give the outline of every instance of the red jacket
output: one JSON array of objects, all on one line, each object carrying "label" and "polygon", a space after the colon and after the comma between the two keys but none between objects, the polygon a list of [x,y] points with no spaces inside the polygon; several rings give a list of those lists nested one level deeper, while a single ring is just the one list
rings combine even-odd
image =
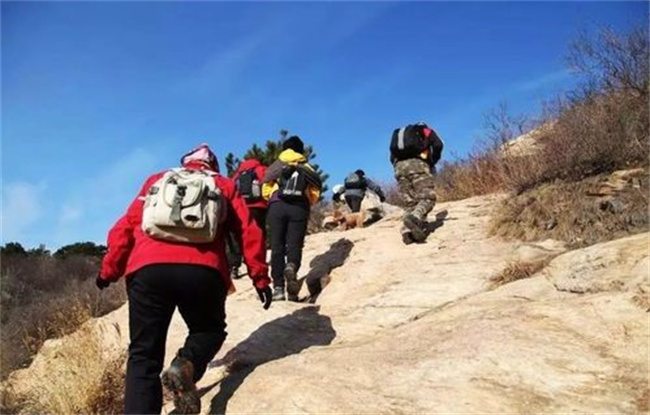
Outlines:
[{"label": "red jacket", "polygon": [[241,235],[243,243],[243,255],[255,287],[262,289],[269,285],[268,268],[266,261],[266,252],[262,232],[250,215],[244,201],[238,194],[232,181],[220,175],[215,175],[215,181],[225,198],[228,209],[226,221],[218,230],[216,240],[208,244],[189,244],[156,240],[145,234],[141,227],[144,204],[144,197],[149,189],[165,172],[160,172],[148,178],[135,199],[130,205],[125,215],[120,218],[109,232],[107,241],[108,251],[103,260],[100,277],[112,282],[123,276],[128,276],[146,265],[165,263],[197,264],[217,269],[229,288],[232,284],[229,275],[229,266],[225,250],[225,236],[227,231],[233,231],[235,235]]},{"label": "red jacket", "polygon": [[[254,169],[261,186],[267,167],[262,164],[256,159],[248,159],[243,161],[235,172],[232,179],[236,182],[237,178],[244,172],[251,169]],[[249,208],[264,208],[264,209],[268,207],[268,202],[262,198],[260,198],[260,201],[248,203],[247,204]]]}]

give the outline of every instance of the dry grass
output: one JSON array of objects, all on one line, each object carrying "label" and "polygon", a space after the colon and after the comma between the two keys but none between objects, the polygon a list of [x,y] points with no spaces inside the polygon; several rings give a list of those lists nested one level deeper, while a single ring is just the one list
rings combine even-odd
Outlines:
[{"label": "dry grass", "polygon": [[636,403],[638,413],[650,413],[650,386],[647,381],[642,384],[642,390],[641,395],[637,398]]},{"label": "dry grass", "polygon": [[[584,246],[648,230],[648,150],[650,146],[649,94],[647,65],[649,52],[646,30],[640,28],[621,36],[605,30],[595,39],[580,39],[574,46],[570,59],[584,76],[584,83],[578,89],[546,105],[543,116],[534,123],[509,114],[504,106],[487,117],[488,133],[482,146],[464,159],[442,165],[436,178],[439,199],[449,201],[500,191],[514,194],[498,208],[492,226],[492,234],[529,241],[550,238],[566,241],[575,246]],[[614,171],[641,167],[646,172],[635,179],[638,183],[610,197],[591,197],[592,189]],[[532,151],[512,151],[508,141],[531,129],[535,129],[528,143],[519,142]]]},{"label": "dry grass", "polygon": [[386,203],[395,206],[401,207],[405,207],[405,204],[399,193],[398,184],[395,182],[391,182],[389,183],[385,183],[381,184],[382,189],[384,192],[386,199]]},{"label": "dry grass", "polygon": [[650,205],[650,186],[647,170],[629,178],[630,184],[610,197],[592,195],[608,181],[609,175],[601,175],[576,182],[558,182],[542,186],[506,200],[496,209],[491,221],[491,234],[507,238],[527,241],[540,240],[550,238],[567,242],[571,247],[582,247],[649,230],[648,210]]},{"label": "dry grass", "polygon": [[21,385],[21,391],[17,391],[9,385],[3,385],[1,413],[118,413],[122,412],[124,362],[125,355],[117,359],[108,357],[96,332],[83,325],[91,318],[101,316],[121,306],[127,300],[123,284],[115,284],[100,292],[93,282],[99,266],[98,258],[75,256],[56,258],[44,253],[36,255],[2,254],[2,310],[0,346],[0,358],[2,379],[6,379],[12,371],[27,366],[41,349],[46,340],[71,335],[62,339],[61,348],[52,356],[48,356],[48,370],[36,381],[28,394]]},{"label": "dry grass", "polygon": [[632,298],[632,301],[643,310],[650,313],[650,287],[647,285],[639,285],[635,293]]},{"label": "dry grass", "polygon": [[97,272],[98,263],[95,259],[74,257],[63,259],[56,259],[49,256],[22,256],[2,255],[2,306],[0,346],[0,375],[3,380],[14,370],[27,366],[45,341],[52,338],[57,338],[75,331],[90,318],[101,316],[121,306],[126,300],[126,294],[122,284],[115,284],[100,292],[94,284],[94,277]]},{"label": "dry grass", "polygon": [[[465,158],[451,163],[443,163],[437,176],[437,189],[440,200],[456,200],[497,191],[511,191],[517,194],[557,180],[578,181],[588,177],[617,170],[648,166],[648,151],[650,147],[649,84],[648,62],[650,53],[645,24],[625,34],[619,35],[605,29],[595,37],[577,39],[567,59],[581,77],[582,85],[575,90],[557,98],[554,102],[546,103],[543,113],[538,120],[533,121],[519,115],[510,114],[504,104],[486,116],[487,133],[478,149]],[[534,152],[509,151],[508,141],[535,129]]]},{"label": "dry grass", "polygon": [[493,275],[490,279],[490,290],[512,282],[530,277],[540,271],[548,265],[552,258],[548,258],[542,260],[531,262],[527,262],[517,261],[509,263],[500,273]]},{"label": "dry grass", "polygon": [[454,162],[444,162],[436,176],[436,192],[439,201],[447,201],[460,200],[474,196],[487,194],[506,189],[506,177],[503,172],[503,161],[494,150],[485,150],[474,153],[465,159]]},{"label": "dry grass", "polygon": [[31,379],[32,385],[21,384],[21,392],[11,388],[3,390],[2,405],[2,413],[19,413],[36,414],[40,413],[57,414],[72,414],[76,413],[93,414],[108,414],[121,413],[123,409],[124,377],[125,353],[116,358],[105,352],[103,343],[96,330],[91,326],[84,326],[83,328],[58,346],[55,352],[48,356],[47,366],[36,379]]},{"label": "dry grass", "polygon": [[21,397],[17,394],[12,386],[8,385],[3,385],[3,388],[0,392],[0,413],[5,414],[18,414],[26,404],[25,399]]},{"label": "dry grass", "polygon": [[443,163],[436,178],[438,195],[441,200],[457,200],[498,191],[511,191],[518,194],[541,185],[551,183],[557,180],[578,181],[590,176],[622,169],[648,166],[648,149],[650,145],[647,97],[638,97],[617,93],[586,98],[577,102],[558,102],[553,111],[556,121],[543,124],[534,138],[541,145],[531,154],[512,153],[504,149],[503,143],[493,141],[484,145],[464,159],[451,163]]},{"label": "dry grass", "polygon": [[124,404],[125,372],[126,354],[120,358],[109,362],[99,383],[99,386],[90,400],[89,409],[88,413],[93,414],[118,414],[123,412]]}]

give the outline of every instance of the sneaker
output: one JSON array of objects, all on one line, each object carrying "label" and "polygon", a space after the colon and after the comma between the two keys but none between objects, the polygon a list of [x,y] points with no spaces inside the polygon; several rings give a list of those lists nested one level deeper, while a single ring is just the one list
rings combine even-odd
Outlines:
[{"label": "sneaker", "polygon": [[298,296],[300,288],[300,285],[297,280],[296,271],[296,266],[292,263],[288,263],[285,268],[283,274],[285,280],[287,285],[287,294],[289,301],[298,301]]},{"label": "sneaker", "polygon": [[425,241],[428,236],[428,228],[425,222],[421,220],[412,214],[409,214],[404,217],[404,226],[410,230],[412,235],[413,240],[420,243]]},{"label": "sneaker", "polygon": [[165,387],[174,394],[174,403],[177,413],[184,414],[200,414],[201,404],[193,378],[194,374],[194,368],[192,363],[187,359],[177,356],[174,359],[167,370],[162,375],[162,382]]},{"label": "sneaker", "polygon": [[415,242],[415,241],[411,232],[406,232],[402,233],[402,240],[405,245],[409,245]]},{"label": "sneaker", "polygon": [[286,299],[283,287],[275,287],[273,292],[272,301],[285,301]]}]

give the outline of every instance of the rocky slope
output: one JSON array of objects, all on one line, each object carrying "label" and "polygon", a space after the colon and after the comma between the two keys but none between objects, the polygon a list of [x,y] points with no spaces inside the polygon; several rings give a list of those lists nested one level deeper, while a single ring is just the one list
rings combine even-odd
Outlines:
[{"label": "rocky slope", "polygon": [[[302,273],[304,277],[302,303],[274,303],[269,311],[263,311],[248,280],[236,280],[237,292],[228,299],[228,339],[201,382],[203,413],[648,413],[650,330],[648,322],[649,294],[650,236],[646,233],[566,253],[563,244],[551,240],[536,244],[509,242],[485,236],[491,208],[501,196],[488,196],[437,205],[436,229],[425,245],[405,246],[400,242],[398,211],[368,228],[309,236]],[[71,363],[61,362],[61,349],[79,340],[74,335],[47,343],[30,368],[12,374],[9,386],[47,401],[49,392],[33,388],[54,372],[70,369]],[[126,346],[128,336],[127,311],[124,307],[88,326],[101,336],[104,356],[119,355]],[[491,278],[510,264],[537,261],[549,258],[550,263],[534,276],[494,288]],[[167,361],[171,360],[187,332],[177,315],[169,332]]]}]

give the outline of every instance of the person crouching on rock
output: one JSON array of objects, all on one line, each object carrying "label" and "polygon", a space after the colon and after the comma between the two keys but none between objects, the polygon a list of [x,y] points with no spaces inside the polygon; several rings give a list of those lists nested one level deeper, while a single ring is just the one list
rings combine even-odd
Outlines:
[{"label": "person crouching on rock", "polygon": [[375,193],[383,204],[385,197],[381,187],[368,178],[363,170],[359,169],[347,176],[344,182],[344,198],[351,212],[356,213],[360,212],[363,200],[366,196],[366,192],[369,190]]},{"label": "person crouching on rock", "polygon": [[201,403],[194,384],[204,375],[208,364],[221,347],[227,334],[225,330],[225,299],[232,286],[225,249],[225,235],[231,231],[243,239],[244,255],[250,276],[265,309],[270,306],[272,299],[262,231],[252,220],[243,200],[237,194],[233,182],[220,175],[216,157],[207,145],[201,145],[181,158],[181,167],[154,174],[147,179],[136,197],[108,234],[108,250],[95,283],[101,290],[124,275],[126,280],[129,308],[130,343],[126,375],[125,414],[160,414],[162,407],[162,388],[160,374],[163,367],[167,333],[173,313],[177,307],[189,330],[185,343],[162,376],[162,382],[173,394],[177,411],[181,413],[199,413]]}]

